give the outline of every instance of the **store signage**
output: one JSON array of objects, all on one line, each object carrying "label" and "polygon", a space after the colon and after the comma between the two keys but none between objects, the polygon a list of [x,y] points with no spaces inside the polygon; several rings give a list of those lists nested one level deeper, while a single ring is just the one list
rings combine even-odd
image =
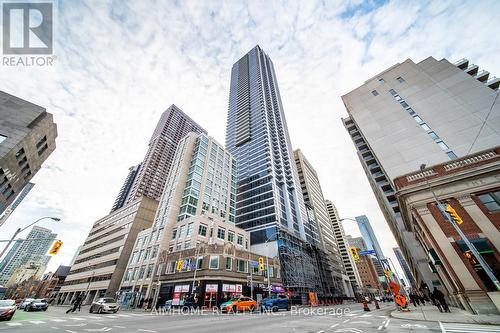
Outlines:
[{"label": "store signage", "polygon": [[218,292],[218,285],[216,284],[206,284],[206,290],[204,291],[212,293],[215,292],[215,293]]},{"label": "store signage", "polygon": [[242,291],[242,284],[235,284],[237,285],[229,284],[223,284],[222,292],[226,292],[241,293]]},{"label": "store signage", "polygon": [[284,287],[275,285],[272,285],[271,287],[271,291],[274,293],[284,293],[285,291]]},{"label": "store signage", "polygon": [[191,286],[187,285],[177,285],[176,287],[175,285],[174,292],[178,293],[176,292],[189,292],[189,287]]}]

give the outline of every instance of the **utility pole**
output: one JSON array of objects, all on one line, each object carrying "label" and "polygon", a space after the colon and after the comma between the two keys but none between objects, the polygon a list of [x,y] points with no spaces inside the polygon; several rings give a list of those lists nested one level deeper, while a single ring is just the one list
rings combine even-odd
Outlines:
[{"label": "utility pole", "polygon": [[476,259],[495,286],[498,292],[500,290],[500,283],[487,263],[473,244],[469,240],[456,223],[446,211],[446,207],[438,200],[427,178],[423,172],[426,166],[423,164],[419,167],[425,179],[429,190],[432,194],[435,202],[441,214],[452,226],[459,235]]}]

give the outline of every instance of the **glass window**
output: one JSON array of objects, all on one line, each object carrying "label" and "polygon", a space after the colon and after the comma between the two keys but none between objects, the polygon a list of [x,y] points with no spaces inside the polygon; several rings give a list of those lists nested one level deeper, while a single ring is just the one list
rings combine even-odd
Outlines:
[{"label": "glass window", "polygon": [[210,256],[209,267],[209,269],[218,269],[219,265],[219,257],[217,256]]},{"label": "glass window", "polygon": [[495,191],[497,192],[491,192],[480,195],[479,196],[480,201],[481,201],[486,208],[491,212],[500,212],[500,191]]},{"label": "glass window", "polygon": [[242,246],[243,244],[243,237],[242,235],[238,235],[237,238],[237,244]]},{"label": "glass window", "polygon": [[372,93],[374,96],[378,96],[380,94],[375,90],[373,90]]},{"label": "glass window", "polygon": [[457,159],[458,158],[454,152],[450,151],[445,153],[447,154],[449,158],[453,160],[453,159]]},{"label": "glass window", "polygon": [[391,89],[390,88],[389,93],[394,96],[395,95],[397,94],[395,90]]},{"label": "glass window", "polygon": [[397,77],[396,80],[401,83],[405,82],[405,80],[401,77]]},{"label": "glass window", "polygon": [[246,261],[242,260],[238,260],[237,263],[237,271],[240,272],[247,272],[247,268]]},{"label": "glass window", "polygon": [[407,108],[406,111],[411,115],[415,115],[416,114],[414,110],[411,108]]},{"label": "glass window", "polygon": [[176,238],[177,234],[177,229],[174,229],[172,232],[172,239],[171,237],[172,240]]},{"label": "glass window", "polygon": [[225,238],[225,229],[222,228],[218,228],[217,234],[217,238],[220,239],[224,240]]},{"label": "glass window", "polygon": [[439,139],[438,135],[434,132],[429,132],[428,134],[430,135],[433,140],[435,140]]},{"label": "glass window", "polygon": [[230,242],[234,242],[234,235],[235,237],[234,233],[229,231],[228,234],[228,241]]},{"label": "glass window", "polygon": [[401,101],[400,103],[403,107],[407,108],[405,107],[409,107],[409,106],[405,101]]},{"label": "glass window", "polygon": [[227,257],[226,260],[226,270],[230,270],[228,271],[232,270],[232,259],[231,257]]},{"label": "glass window", "polygon": [[179,239],[180,239],[184,238],[185,234],[185,225],[182,225],[179,230]]},{"label": "glass window", "polygon": [[441,141],[437,141],[436,143],[437,143],[439,147],[443,150],[448,150],[449,148],[445,143]]},{"label": "glass window", "polygon": [[414,115],[413,117],[418,124],[423,123],[423,121],[418,115]]},{"label": "glass window", "polygon": [[184,245],[184,249],[189,249],[190,247],[190,243],[192,242],[188,241],[185,241]]},{"label": "glass window", "polygon": [[399,95],[395,95],[394,97],[397,101],[401,101],[402,99]]},{"label": "glass window", "polygon": [[199,270],[203,268],[203,257],[201,256],[197,258],[197,269]]},{"label": "glass window", "polygon": [[426,131],[430,131],[431,130],[429,126],[427,124],[423,123],[419,125]]},{"label": "glass window", "polygon": [[200,224],[199,227],[199,232],[198,230],[199,235],[204,236],[206,236],[207,230],[207,226],[202,224]]},{"label": "glass window", "polygon": [[187,235],[188,237],[192,235],[193,231],[193,223],[189,223],[187,229]]},{"label": "glass window", "polygon": [[151,278],[152,273],[153,269],[153,265],[152,264],[148,266],[146,275],[146,279]]},{"label": "glass window", "polygon": [[379,78],[378,82],[379,81],[381,83],[385,83],[385,80],[383,78]]}]

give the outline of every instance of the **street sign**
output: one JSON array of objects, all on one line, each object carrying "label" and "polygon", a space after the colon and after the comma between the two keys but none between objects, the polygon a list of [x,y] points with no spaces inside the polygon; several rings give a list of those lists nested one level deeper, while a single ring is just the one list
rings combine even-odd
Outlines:
[{"label": "street sign", "polygon": [[358,254],[361,255],[375,254],[375,250],[365,250],[361,251],[358,251]]}]

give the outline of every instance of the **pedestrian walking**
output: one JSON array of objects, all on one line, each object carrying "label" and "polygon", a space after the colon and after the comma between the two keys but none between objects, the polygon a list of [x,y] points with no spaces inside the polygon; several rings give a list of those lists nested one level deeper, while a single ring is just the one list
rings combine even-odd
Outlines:
[{"label": "pedestrian walking", "polygon": [[432,295],[437,302],[439,302],[444,312],[451,312],[447,303],[445,299],[445,297],[443,293],[435,287],[434,288]]},{"label": "pedestrian walking", "polygon": [[67,314],[71,312],[75,312],[77,308],[79,308],[81,305],[82,299],[81,295],[78,295],[74,301],[72,302],[72,306],[66,311],[66,315]]}]

